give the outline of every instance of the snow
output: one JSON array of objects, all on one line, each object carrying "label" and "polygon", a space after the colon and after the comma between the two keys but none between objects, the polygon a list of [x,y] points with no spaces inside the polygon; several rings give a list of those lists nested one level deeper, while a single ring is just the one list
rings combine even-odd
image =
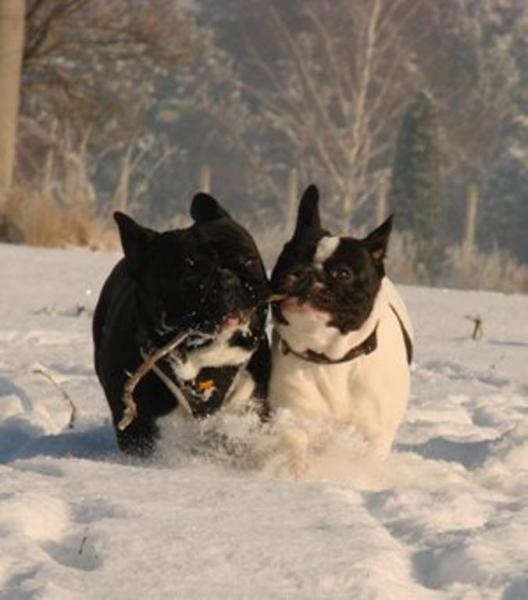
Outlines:
[{"label": "snow", "polygon": [[[305,480],[292,480],[281,469],[281,456],[270,433],[255,430],[255,423],[241,418],[177,428],[167,422],[166,443],[150,462],[134,461],[118,453],[105,400],[92,368],[90,318],[101,284],[118,256],[81,250],[51,250],[0,245],[0,599],[245,598],[427,599],[442,598],[526,600],[528,592],[528,298],[522,296],[403,287],[403,293],[414,320],[417,345],[410,406],[392,455],[384,462],[370,454],[353,432],[326,432],[326,442],[312,457]],[[35,367],[42,364],[78,405],[75,427],[68,429],[70,410],[60,392]],[[464,317],[479,314],[484,318],[484,338],[476,342],[468,338],[473,324]],[[218,442],[222,434],[230,439],[223,445]]]}]

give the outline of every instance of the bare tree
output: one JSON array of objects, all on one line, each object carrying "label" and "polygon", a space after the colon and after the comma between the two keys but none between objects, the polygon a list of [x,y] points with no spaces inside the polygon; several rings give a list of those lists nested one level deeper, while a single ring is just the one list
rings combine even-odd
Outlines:
[{"label": "bare tree", "polygon": [[[92,179],[97,169],[99,180],[109,180],[108,187],[114,186],[121,204],[129,202],[134,187],[143,189],[152,176],[175,152],[172,142],[162,135],[155,135],[153,110],[161,83],[176,72],[187,69],[200,55],[207,41],[191,14],[183,8],[180,0],[155,3],[137,0],[28,0],[26,15],[26,38],[23,61],[22,118],[19,170],[24,179],[41,176],[41,170],[52,152],[55,171],[68,169],[69,158],[61,153],[66,146],[70,152],[78,145],[89,162],[89,175]],[[145,172],[138,178],[137,171],[141,169]]]},{"label": "bare tree", "polygon": [[419,75],[423,86],[431,92],[439,108],[439,115],[444,131],[444,165],[446,173],[469,172],[472,177],[480,177],[489,169],[491,162],[511,144],[511,130],[519,136],[528,134],[527,119],[522,117],[525,93],[522,88],[527,84],[525,71],[526,49],[525,42],[528,31],[528,5],[522,0],[507,2],[496,0],[475,3],[471,0],[459,0],[436,10],[434,35],[429,39],[427,47],[421,47],[421,67]]},{"label": "bare tree", "polygon": [[370,199],[374,202],[382,171],[388,164],[398,119],[412,91],[415,78],[410,59],[411,47],[403,34],[423,3],[404,0],[337,0],[333,2],[308,1],[285,4],[277,0],[264,4],[256,2],[234,3],[235,14],[244,25],[253,20],[244,44],[246,67],[239,71],[237,82],[239,96],[247,99],[246,112],[231,113],[214,98],[208,98],[206,109],[224,124],[225,131],[253,169],[259,170],[268,194],[278,199],[283,198],[289,168],[298,167],[302,182],[317,180],[325,190],[326,205],[340,224],[354,215],[358,218],[358,212]]}]

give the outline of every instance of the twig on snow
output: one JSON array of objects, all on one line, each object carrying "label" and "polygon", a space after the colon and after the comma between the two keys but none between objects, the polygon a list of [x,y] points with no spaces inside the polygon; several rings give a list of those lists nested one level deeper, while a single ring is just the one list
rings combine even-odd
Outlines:
[{"label": "twig on snow", "polygon": [[83,554],[84,546],[87,541],[87,536],[86,534],[82,537],[78,550],[78,555],[82,555]]},{"label": "twig on snow", "polygon": [[69,406],[70,410],[70,415],[69,420],[67,426],[70,430],[74,428],[77,414],[77,410],[76,406],[71,397],[61,384],[58,382],[49,369],[40,364],[36,364],[33,368],[33,372],[38,373],[42,375],[51,382],[54,387],[60,392],[63,398]]},{"label": "twig on snow", "polygon": [[471,337],[474,340],[480,340],[483,335],[483,318],[479,315],[469,316],[471,315],[466,315],[466,319],[472,321],[474,325],[473,331]]}]

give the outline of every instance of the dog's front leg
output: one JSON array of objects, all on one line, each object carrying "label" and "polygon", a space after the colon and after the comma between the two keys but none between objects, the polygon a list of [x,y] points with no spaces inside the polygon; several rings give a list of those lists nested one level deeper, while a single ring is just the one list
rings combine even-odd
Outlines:
[{"label": "dog's front leg", "polygon": [[300,428],[288,430],[285,434],[285,442],[289,456],[288,469],[290,474],[296,479],[300,479],[306,475],[308,468],[308,450],[309,438],[307,432]]},{"label": "dog's front leg", "polygon": [[294,418],[289,411],[285,411],[277,415],[276,426],[279,442],[279,450],[286,456],[286,467],[288,474],[297,479],[305,476],[308,469],[308,458],[309,436],[308,431],[303,427],[301,423]]}]

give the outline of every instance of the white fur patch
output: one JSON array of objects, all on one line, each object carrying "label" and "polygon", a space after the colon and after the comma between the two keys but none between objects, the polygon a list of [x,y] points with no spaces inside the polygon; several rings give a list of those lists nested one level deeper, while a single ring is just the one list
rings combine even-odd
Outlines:
[{"label": "white fur patch", "polygon": [[344,335],[340,333],[338,329],[327,325],[331,318],[330,313],[319,311],[307,311],[303,312],[283,311],[289,324],[275,323],[275,329],[294,351],[301,353],[310,350],[325,354],[329,358],[335,360],[340,358],[353,347],[358,345],[368,338],[373,331],[380,319],[383,308],[387,306],[383,285],[369,315],[361,327]]},{"label": "white fur patch", "polygon": [[314,264],[319,267],[334,253],[338,246],[341,238],[334,236],[325,236],[319,241],[314,257]]},{"label": "white fur patch", "polygon": [[201,369],[205,367],[239,366],[248,361],[251,355],[252,351],[238,346],[233,346],[228,343],[236,330],[232,328],[225,328],[218,335],[209,345],[194,350],[189,353],[185,362],[182,361],[178,358],[171,356],[171,365],[177,378],[183,380],[190,380],[195,379]]}]

